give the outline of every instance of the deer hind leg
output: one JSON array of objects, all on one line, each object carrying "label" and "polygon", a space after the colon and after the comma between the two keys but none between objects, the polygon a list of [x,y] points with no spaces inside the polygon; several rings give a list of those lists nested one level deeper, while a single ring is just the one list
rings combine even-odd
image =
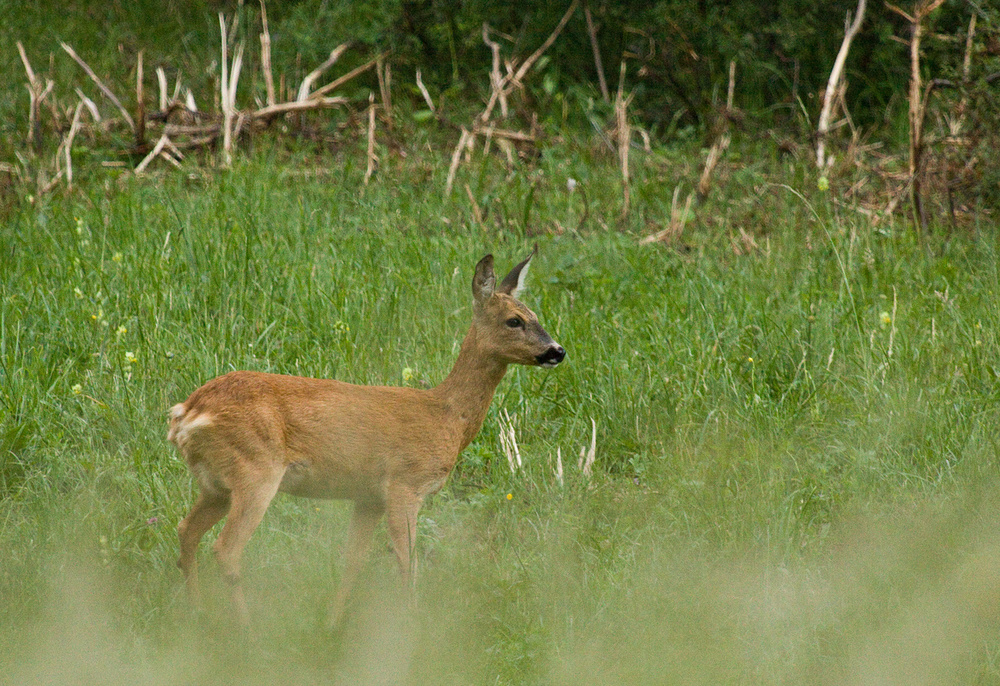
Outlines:
[{"label": "deer hind leg", "polygon": [[385,509],[381,503],[364,501],[356,501],[354,507],[352,518],[350,523],[346,549],[346,561],[341,583],[335,598],[330,618],[331,626],[336,628],[341,624],[346,604],[358,575],[367,560],[370,553],[375,528],[384,513]]},{"label": "deer hind leg", "polygon": [[197,548],[204,534],[226,515],[230,507],[229,493],[218,493],[202,490],[189,513],[178,525],[178,533],[180,544],[180,555],[177,564],[184,574],[188,597],[191,603],[196,606],[200,605],[200,596],[198,580]]},{"label": "deer hind leg", "polygon": [[416,554],[415,550],[417,519],[417,514],[422,503],[422,499],[408,489],[390,489],[387,516],[388,531],[392,541],[405,588],[410,592],[414,581],[416,569]]},{"label": "deer hind leg", "polygon": [[248,624],[248,614],[242,586],[241,571],[241,562],[244,549],[254,531],[260,523],[268,506],[276,494],[281,480],[281,473],[263,480],[257,479],[246,479],[249,483],[241,489],[234,489],[231,493],[231,507],[225,524],[212,549],[223,575],[230,587],[233,605],[238,617],[243,624]]}]

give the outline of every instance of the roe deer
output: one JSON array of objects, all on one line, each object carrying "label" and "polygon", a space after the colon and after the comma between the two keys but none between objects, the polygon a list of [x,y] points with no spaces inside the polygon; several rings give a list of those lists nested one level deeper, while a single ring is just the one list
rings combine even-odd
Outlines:
[{"label": "roe deer", "polygon": [[229,516],[212,550],[229,585],[235,610],[244,625],[248,618],[240,579],[242,551],[278,491],[306,497],[354,500],[347,545],[345,570],[330,620],[337,625],[356,577],[367,558],[376,524],[386,513],[389,533],[405,585],[411,586],[417,513],[425,497],[440,490],[462,450],[477,436],[497,386],[511,363],[552,367],[564,360],[565,352],[540,325],[535,314],[517,299],[536,249],[496,286],[492,255],[485,256],[476,266],[472,287],[474,301],[471,324],[453,369],[441,384],[431,389],[363,386],[335,381],[237,370],[211,380],[170,410],[169,437],[187,462],[201,490],[193,507],[178,526],[181,567],[191,601],[199,601],[196,550],[203,535],[224,517]]}]

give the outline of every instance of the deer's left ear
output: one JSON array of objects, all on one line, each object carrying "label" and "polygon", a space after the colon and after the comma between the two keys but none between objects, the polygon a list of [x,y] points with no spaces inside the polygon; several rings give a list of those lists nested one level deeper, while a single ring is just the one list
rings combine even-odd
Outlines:
[{"label": "deer's left ear", "polygon": [[482,258],[476,267],[475,274],[473,279],[472,288],[474,300],[477,304],[481,304],[487,300],[493,295],[496,281],[493,268],[493,256],[489,254]]},{"label": "deer's left ear", "polygon": [[536,243],[531,254],[525,259],[511,270],[503,280],[496,292],[505,293],[513,297],[517,298],[524,288],[525,281],[531,261],[537,252],[537,245]]}]

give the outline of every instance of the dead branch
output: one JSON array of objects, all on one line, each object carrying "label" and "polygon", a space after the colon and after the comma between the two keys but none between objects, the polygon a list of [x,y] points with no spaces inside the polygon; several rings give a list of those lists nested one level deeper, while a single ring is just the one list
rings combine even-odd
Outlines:
[{"label": "dead branch", "polygon": [[608,88],[605,77],[597,35],[589,5],[585,0],[584,3],[584,11],[588,33],[590,40],[600,89],[604,102],[610,102],[610,97]]},{"label": "dead branch", "polygon": [[315,81],[330,67],[337,62],[339,58],[349,46],[347,42],[333,49],[328,58],[320,65],[308,74],[303,80],[298,91],[296,101],[303,101],[310,97],[310,91]]},{"label": "dead branch", "polygon": [[39,109],[42,102],[52,91],[55,83],[50,79],[43,85],[36,76],[28,59],[22,43],[18,40],[17,47],[28,78],[27,89],[29,93],[29,111],[28,146],[37,150],[41,143],[41,129],[39,115]]},{"label": "dead branch", "polygon": [[289,113],[336,107],[349,103],[347,97],[336,96],[316,99],[308,99],[304,101],[291,101],[261,108],[255,111],[250,115],[251,119],[267,121],[279,115]]},{"label": "dead branch", "polygon": [[466,146],[474,140],[474,135],[462,126],[459,141],[454,150],[452,156],[446,183],[445,196],[449,196],[452,188],[456,172],[461,160],[461,153]]},{"label": "dead branch", "polygon": [[863,20],[866,6],[866,0],[859,0],[853,22],[850,21],[850,12],[845,23],[845,33],[843,41],[832,68],[825,92],[817,129],[817,164],[822,173],[833,159],[828,160],[826,156],[825,147],[835,100],[835,94],[839,91],[843,70],[851,43],[859,30]]},{"label": "dead branch", "polygon": [[79,57],[72,47],[61,41],[60,45],[81,67],[94,82],[101,91],[119,110],[125,120],[134,132],[136,128],[136,124],[126,109],[114,94],[101,80],[85,61]]},{"label": "dead branch", "polygon": [[376,72],[379,85],[381,101],[383,106],[383,117],[391,130],[392,119],[391,96],[391,64],[385,62],[382,54],[376,56]]},{"label": "dead branch", "polygon": [[84,106],[82,100],[76,106],[72,120],[71,126],[67,135],[57,152],[57,159],[60,152],[64,155],[66,177],[67,181],[67,190],[72,192],[73,188],[73,178],[72,159],[71,154],[73,141],[80,128],[81,116]]},{"label": "dead branch", "polygon": [[678,202],[680,190],[680,185],[675,187],[672,200],[670,221],[668,226],[662,230],[654,234],[648,235],[639,241],[639,245],[645,245],[656,242],[672,242],[677,240],[682,233],[690,216],[690,210],[694,194],[689,192],[685,202],[685,206],[682,212],[678,212]]},{"label": "dead branch", "polygon": [[136,94],[137,110],[135,132],[135,148],[142,148],[145,144],[145,136],[146,116],[144,99],[143,78],[143,58],[144,54],[141,49],[138,54],[136,76]]},{"label": "dead branch", "polygon": [[376,109],[374,93],[370,93],[368,112],[368,124],[367,139],[368,143],[367,150],[367,166],[364,178],[364,185],[367,186],[375,168],[376,163],[375,148],[375,118]]},{"label": "dead branch", "polygon": [[376,65],[378,59],[374,59],[358,67],[328,84],[312,92],[308,97],[312,99],[317,99],[334,90],[364,72]]},{"label": "dead branch", "polygon": [[135,175],[139,176],[143,174],[146,168],[152,160],[159,156],[169,141],[168,134],[164,133],[157,142],[152,149],[133,171]]},{"label": "dead branch", "polygon": [[710,149],[697,189],[698,196],[701,201],[707,199],[709,193],[712,173],[722,155],[729,146],[731,141],[729,129],[730,125],[730,117],[733,110],[733,104],[736,61],[730,61],[726,109],[722,118],[722,131]]},{"label": "dead branch", "polygon": [[95,103],[78,87],[76,87],[75,91],[81,101],[87,108],[90,113],[92,118],[95,123],[100,123],[102,119]]},{"label": "dead branch", "polygon": [[275,89],[271,63],[271,42],[268,24],[265,0],[260,0],[263,33],[260,34],[261,50],[261,67],[265,83],[266,93],[266,105],[271,106],[276,105]]},{"label": "dead branch", "polygon": [[491,87],[492,91],[498,94],[499,101],[501,109],[501,117],[505,119],[508,115],[508,103],[504,88],[503,78],[500,71],[501,60],[499,43],[490,39],[489,34],[490,28],[488,24],[484,22],[482,30],[483,41],[490,48],[492,55],[492,64],[490,74]]},{"label": "dead branch", "polygon": [[416,83],[430,111],[434,114],[436,114],[436,108],[432,99],[427,89],[422,80],[421,71],[418,67],[416,70]]},{"label": "dead branch", "polygon": [[631,129],[627,114],[627,109],[635,93],[624,98],[624,80],[626,72],[626,63],[622,61],[620,67],[620,78],[614,106],[616,121],[616,129],[619,159],[622,177],[623,193],[623,204],[620,219],[624,219],[630,213],[630,183],[629,154],[631,138]]},{"label": "dead branch", "polygon": [[580,0],[573,0],[571,5],[554,30],[542,45],[520,66],[515,74],[509,79],[513,83],[519,83],[534,64],[554,42],[578,7]]},{"label": "dead branch", "polygon": [[920,71],[920,45],[924,30],[923,23],[927,16],[943,4],[944,0],[917,0],[912,16],[886,1],[886,7],[907,19],[911,26],[911,38],[909,42],[911,67],[911,76],[909,90],[909,154],[910,195],[914,214],[914,218],[920,237],[926,231],[927,225],[926,212],[923,201],[920,174],[922,167],[923,139],[923,124],[926,111],[926,101],[922,99],[922,83]]},{"label": "dead branch", "polygon": [[240,43],[233,58],[231,69],[228,63],[228,45],[226,27],[224,16],[220,11],[219,16],[221,37],[222,69],[220,89],[221,105],[223,113],[223,166],[228,167],[232,161],[233,120],[237,113],[235,106],[235,99],[242,63],[244,46],[243,42]]}]

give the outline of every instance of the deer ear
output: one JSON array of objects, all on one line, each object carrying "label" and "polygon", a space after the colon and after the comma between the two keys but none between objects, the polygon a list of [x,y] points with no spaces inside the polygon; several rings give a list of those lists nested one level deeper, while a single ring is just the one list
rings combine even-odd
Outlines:
[{"label": "deer ear", "polygon": [[477,304],[481,304],[493,295],[495,289],[496,279],[493,267],[493,258],[492,254],[488,254],[479,261],[476,267],[472,284],[472,288],[474,300]]},{"label": "deer ear", "polygon": [[526,277],[529,269],[531,259],[534,257],[538,249],[536,243],[531,254],[508,273],[497,290],[516,298],[523,291]]}]

